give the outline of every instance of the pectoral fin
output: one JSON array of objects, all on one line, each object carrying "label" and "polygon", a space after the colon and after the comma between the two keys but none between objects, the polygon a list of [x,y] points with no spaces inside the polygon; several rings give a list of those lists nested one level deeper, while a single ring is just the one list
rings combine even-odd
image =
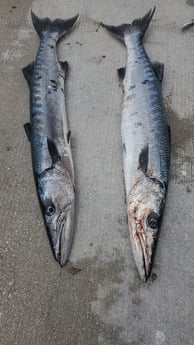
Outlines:
[{"label": "pectoral fin", "polygon": [[148,166],[149,152],[149,147],[147,144],[141,151],[139,157],[139,167],[137,168],[141,169],[145,176],[147,173]]},{"label": "pectoral fin", "polygon": [[52,139],[48,138],[47,139],[48,148],[52,161],[53,165],[54,165],[59,161],[61,161],[61,158],[58,151],[57,147],[55,143]]}]

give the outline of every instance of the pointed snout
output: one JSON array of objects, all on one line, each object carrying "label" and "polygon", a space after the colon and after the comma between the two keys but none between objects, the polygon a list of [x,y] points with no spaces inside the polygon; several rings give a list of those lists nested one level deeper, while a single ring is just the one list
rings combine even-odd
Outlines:
[{"label": "pointed snout", "polygon": [[67,216],[65,223],[65,225],[62,230],[61,233],[60,238],[60,242],[59,247],[60,245],[60,255],[58,259],[59,263],[61,267],[65,265],[69,256],[71,249],[73,240],[74,230],[74,213],[73,216],[70,212]]},{"label": "pointed snout", "polygon": [[150,276],[152,267],[154,254],[157,240],[156,233],[156,232],[149,229],[143,229],[139,230],[137,226],[131,226],[131,223],[129,229],[130,234],[132,249],[135,262],[141,279],[146,282],[149,277]]},{"label": "pointed snout", "polygon": [[65,265],[70,254],[73,239],[74,231],[74,205],[71,205],[68,210],[65,211],[64,216],[60,215],[60,219],[57,219],[54,223],[50,224],[47,224],[47,227],[51,246],[52,250],[55,260],[59,262],[60,266],[64,266]]}]

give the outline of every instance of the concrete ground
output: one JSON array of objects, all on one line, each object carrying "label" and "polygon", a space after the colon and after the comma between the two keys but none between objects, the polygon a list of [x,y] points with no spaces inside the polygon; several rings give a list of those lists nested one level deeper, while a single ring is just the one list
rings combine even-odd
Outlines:
[{"label": "concrete ground", "polygon": [[[45,0],[0,0],[0,42],[1,50],[0,89],[1,109],[0,116],[1,200],[0,217],[1,221],[0,244],[0,345],[190,345],[194,344],[194,144],[194,59],[194,28],[184,33],[180,29],[184,22],[194,17],[194,1],[150,0],[57,0],[53,1]],[[145,38],[145,46],[151,58],[165,63],[163,92],[172,134],[172,149],[171,176],[162,229],[157,249],[152,275],[147,283],[141,283],[132,255],[127,228],[122,166],[120,125],[121,119],[122,93],[115,70],[125,64],[126,52],[125,47],[97,24],[99,20],[111,25],[127,22],[142,15],[155,4],[156,13]],[[60,59],[69,61],[70,71],[66,86],[67,104],[70,128],[72,132],[72,146],[76,175],[77,210],[76,215],[76,231],[71,255],[67,267],[61,268],[53,259],[40,211],[32,175],[30,147],[22,126],[29,118],[29,95],[28,88],[20,69],[34,59],[39,43],[39,39],[31,23],[30,8],[39,16],[68,18],[79,12],[80,18],[73,31],[60,42],[58,52]],[[81,270],[76,273],[72,265]]]}]

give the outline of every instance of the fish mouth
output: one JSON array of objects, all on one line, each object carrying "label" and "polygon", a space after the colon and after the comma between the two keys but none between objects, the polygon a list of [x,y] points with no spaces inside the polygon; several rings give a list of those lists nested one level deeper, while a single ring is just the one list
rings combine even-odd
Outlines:
[{"label": "fish mouth", "polygon": [[157,239],[157,232],[147,228],[139,230],[136,224],[133,225],[135,226],[131,226],[130,222],[129,229],[130,235],[133,254],[136,265],[141,279],[146,282],[148,279],[151,273],[153,262],[153,258],[154,256]]},{"label": "fish mouth", "polygon": [[72,211],[71,211],[67,214],[61,214],[58,218],[55,224],[55,226],[49,226],[49,235],[51,246],[55,260],[58,261],[61,267],[65,265],[69,256],[72,244],[73,237],[74,231],[74,224],[72,215]]}]

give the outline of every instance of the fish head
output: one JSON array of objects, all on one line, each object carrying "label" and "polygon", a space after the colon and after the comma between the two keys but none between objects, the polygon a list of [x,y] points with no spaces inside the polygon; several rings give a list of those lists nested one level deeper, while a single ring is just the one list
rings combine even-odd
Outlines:
[{"label": "fish head", "polygon": [[153,178],[149,178],[144,176],[144,177],[138,180],[130,193],[128,201],[128,222],[133,254],[141,279],[145,281],[147,280],[151,272],[154,253],[159,233],[161,218],[164,206],[166,191],[166,186],[161,182]]},{"label": "fish head", "polygon": [[71,248],[74,230],[74,218],[75,204],[74,187],[71,179],[68,173],[53,168],[48,170],[41,174],[38,180],[38,193],[41,205],[45,223],[47,230],[52,250],[55,258],[60,264],[62,267],[66,262]]}]

